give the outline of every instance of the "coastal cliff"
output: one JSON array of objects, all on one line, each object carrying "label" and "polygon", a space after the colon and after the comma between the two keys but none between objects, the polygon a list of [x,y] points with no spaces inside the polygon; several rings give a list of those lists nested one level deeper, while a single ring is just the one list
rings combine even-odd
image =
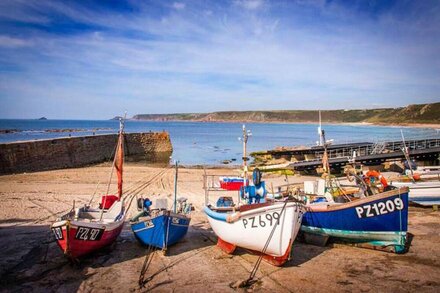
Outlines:
[{"label": "coastal cliff", "polygon": [[[0,174],[6,174],[57,169],[66,168],[78,167],[111,160],[117,139],[117,134],[109,134],[107,135],[100,135],[77,137],[51,139],[0,144]],[[165,132],[158,133],[151,132],[147,133],[129,133],[125,134],[125,143],[126,159],[129,160],[164,163],[168,163],[170,155],[172,154],[172,146],[169,134]]]},{"label": "coastal cliff", "polygon": [[[440,124],[440,103],[410,105],[405,107],[355,110],[325,110],[321,111],[322,119],[323,123],[362,123],[385,124],[397,124],[401,125],[410,124]],[[133,116],[133,120],[168,121],[195,121],[206,122],[210,121],[215,122],[253,122],[306,123],[311,122],[316,123],[318,119],[318,115],[316,110],[282,110],[278,111],[230,111],[206,113],[187,113],[165,114],[140,114]]]}]

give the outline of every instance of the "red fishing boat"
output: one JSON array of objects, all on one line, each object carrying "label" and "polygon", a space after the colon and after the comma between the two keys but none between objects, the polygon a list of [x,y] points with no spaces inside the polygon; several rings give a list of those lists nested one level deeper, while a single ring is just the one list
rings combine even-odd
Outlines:
[{"label": "red fishing boat", "polygon": [[[100,249],[113,243],[116,239],[122,230],[126,214],[124,202],[122,198],[124,147],[123,121],[121,120],[116,150],[106,195],[102,196],[101,202],[98,208],[91,208],[90,205],[75,208],[75,204],[71,211],[60,218],[53,224],[51,228],[59,246],[68,258],[75,259]],[[109,191],[112,174],[114,169],[116,169],[118,184],[118,195],[108,195]]]}]

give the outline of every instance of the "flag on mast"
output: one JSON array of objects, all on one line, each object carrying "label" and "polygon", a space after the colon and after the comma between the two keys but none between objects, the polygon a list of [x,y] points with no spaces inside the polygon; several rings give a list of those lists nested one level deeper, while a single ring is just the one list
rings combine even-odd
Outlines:
[{"label": "flag on mast", "polygon": [[123,147],[124,143],[124,137],[122,131],[120,131],[119,136],[116,154],[115,161],[115,168],[117,172],[118,184],[118,196],[120,199],[122,195],[123,175],[123,171],[124,151]]}]

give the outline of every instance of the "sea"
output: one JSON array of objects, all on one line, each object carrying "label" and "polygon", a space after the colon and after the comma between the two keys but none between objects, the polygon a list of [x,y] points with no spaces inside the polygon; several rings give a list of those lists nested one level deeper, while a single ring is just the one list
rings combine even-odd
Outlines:
[{"label": "sea", "polygon": [[[242,143],[239,139],[242,135],[243,123],[197,122],[181,122],[135,121],[129,120],[124,123],[126,133],[134,132],[165,131],[170,133],[173,149],[172,160],[177,160],[184,165],[219,165],[227,162],[231,165],[237,165],[241,163],[242,151]],[[120,123],[116,120],[34,120],[0,119],[0,143],[46,139],[73,136],[78,136],[117,133]],[[262,123],[246,123],[246,127],[251,133],[248,142],[248,148],[249,152],[273,149],[277,147],[310,146],[316,145],[318,140],[317,124]],[[333,144],[356,142],[376,142],[402,139],[401,130],[406,140],[428,138],[440,138],[440,129],[366,125],[352,124],[325,124],[321,126],[325,132],[327,140],[332,140]],[[6,129],[15,130],[10,133],[4,133]],[[74,130],[71,132],[61,132],[67,129]]]}]

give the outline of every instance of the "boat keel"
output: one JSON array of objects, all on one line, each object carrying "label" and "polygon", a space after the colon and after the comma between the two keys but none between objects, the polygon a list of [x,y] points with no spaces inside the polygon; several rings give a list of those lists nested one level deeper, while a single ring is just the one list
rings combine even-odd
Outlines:
[{"label": "boat keel", "polygon": [[[274,256],[266,254],[262,254],[261,252],[252,250],[247,250],[253,253],[259,255],[262,255],[264,261],[265,261],[275,266],[281,266],[290,259],[290,255],[292,246],[292,241],[290,241],[290,243],[284,255],[280,256]],[[230,243],[225,241],[219,237],[218,238],[217,246],[223,251],[228,254],[232,254],[235,250],[236,249],[236,245]]]},{"label": "boat keel", "polygon": [[263,260],[264,260],[272,265],[279,267],[283,265],[289,260],[290,260],[290,256],[292,245],[292,241],[290,241],[290,243],[284,255],[283,256],[279,256],[277,257],[265,254],[263,256]]},{"label": "boat keel", "polygon": [[228,254],[232,254],[235,250],[236,249],[236,245],[230,243],[223,240],[219,237],[218,236],[217,246],[223,251]]}]

